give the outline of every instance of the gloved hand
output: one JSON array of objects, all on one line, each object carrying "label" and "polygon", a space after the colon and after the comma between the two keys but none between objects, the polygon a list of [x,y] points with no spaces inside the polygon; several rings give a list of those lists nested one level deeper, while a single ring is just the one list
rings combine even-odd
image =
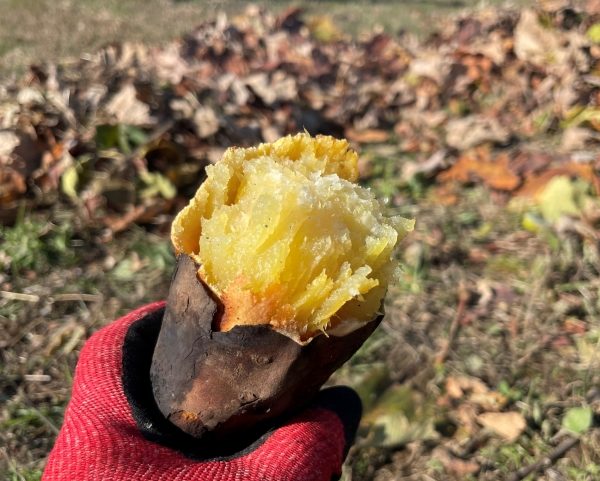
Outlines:
[{"label": "gloved hand", "polygon": [[178,430],[161,415],[152,397],[149,372],[153,349],[160,327],[164,303],[155,303],[136,310],[95,333],[84,346],[76,369],[71,400],[66,411],[63,425],[49,458],[42,481],[126,480],[169,481],[183,480],[188,481],[328,481],[339,476],[343,460],[357,428],[361,410],[360,402],[353,390],[341,387],[322,390],[314,404],[293,418],[253,439],[232,440],[229,447],[198,447],[199,443]]}]

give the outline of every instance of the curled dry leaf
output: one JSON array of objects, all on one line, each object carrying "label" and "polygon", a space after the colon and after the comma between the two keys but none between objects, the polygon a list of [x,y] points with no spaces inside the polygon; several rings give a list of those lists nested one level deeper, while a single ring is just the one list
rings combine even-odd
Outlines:
[{"label": "curled dry leaf", "polygon": [[[132,43],[114,44],[77,62],[34,67],[27,76],[0,89],[0,129],[6,138],[0,144],[0,157],[15,152],[25,165],[12,167],[16,181],[3,179],[4,198],[36,204],[58,191],[64,168],[41,160],[58,158],[52,151],[57,144],[79,164],[79,156],[88,159],[80,180],[87,204],[99,207],[88,220],[115,214],[112,203],[88,186],[102,182],[103,175],[116,176],[136,186],[139,182],[137,163],[146,164],[168,179],[171,162],[127,126],[139,125],[152,142],[170,141],[178,150],[176,165],[197,165],[211,159],[212,152],[236,145],[250,145],[300,131],[346,136],[358,143],[390,142],[393,128],[400,152],[410,153],[413,165],[405,170],[408,179],[421,172],[440,184],[451,182],[482,182],[492,189],[513,192],[566,161],[553,150],[545,154],[548,136],[562,135],[561,154],[567,157],[579,149],[591,156],[598,145],[598,81],[593,71],[600,58],[600,47],[594,40],[595,11],[573,7],[555,9],[544,6],[541,10],[526,9],[519,16],[510,11],[490,9],[447,22],[429,40],[373,32],[357,42],[340,34],[328,20],[309,23],[297,8],[276,17],[263,9],[251,8],[238,17],[208,21],[180,39],[157,48]],[[459,199],[451,187],[443,185],[437,191],[440,203],[451,204]],[[98,122],[108,122],[113,128],[109,145],[89,133],[101,131]],[[197,177],[177,186],[176,202],[201,179],[203,169],[197,169]],[[489,157],[476,159],[463,157],[472,148],[488,145]],[[535,168],[523,168],[522,153],[536,161]],[[444,172],[454,154],[460,158],[454,168]],[[174,119],[165,130],[157,123],[162,119]],[[533,141],[539,146],[529,156],[527,144]],[[130,203],[141,206],[146,200],[137,196]],[[443,162],[433,153],[449,151]],[[173,210],[157,213],[172,216]]]},{"label": "curled dry leaf", "polygon": [[522,433],[525,429],[526,425],[526,421],[522,414],[518,412],[490,412],[481,414],[477,417],[477,421],[484,427],[492,431],[503,438],[508,442],[514,442]]},{"label": "curled dry leaf", "polygon": [[216,133],[219,129],[219,119],[212,108],[203,106],[199,106],[193,114],[193,120],[197,133],[200,138],[207,138]]},{"label": "curled dry leaf", "polygon": [[541,67],[553,64],[560,64],[564,62],[566,53],[562,47],[560,39],[557,33],[550,28],[542,26],[536,12],[530,8],[522,11],[519,21],[515,29],[514,38],[514,49],[515,53],[519,59],[530,62]]},{"label": "curled dry leaf", "polygon": [[454,399],[460,399],[467,393],[484,394],[488,392],[489,388],[479,379],[471,377],[461,376],[449,376],[446,380],[446,391],[449,396]]},{"label": "curled dry leaf", "polygon": [[507,142],[509,138],[509,132],[494,118],[488,118],[478,115],[473,115],[464,118],[449,120],[446,126],[446,141],[449,146],[459,150],[463,150],[471,148],[486,142],[498,143],[502,144]]},{"label": "curled dry leaf", "polygon": [[385,142],[389,139],[390,135],[387,131],[379,129],[374,129],[358,130],[351,128],[347,128],[345,131],[345,137],[354,142],[361,143],[381,143]]},{"label": "curled dry leaf", "polygon": [[584,164],[572,162],[567,163],[548,169],[537,175],[531,175],[527,177],[524,184],[516,193],[518,196],[530,198],[534,198],[543,191],[546,186],[554,177],[561,176],[572,178],[578,178],[586,181],[591,184],[596,194],[600,194],[600,179],[596,173],[594,167],[589,164]]},{"label": "curled dry leaf", "polygon": [[20,141],[19,137],[15,133],[11,131],[0,131],[0,158],[11,154],[15,148],[19,145]]},{"label": "curled dry leaf", "polygon": [[107,113],[112,114],[119,123],[133,125],[146,125],[150,123],[149,105],[137,99],[137,92],[135,87],[131,84],[126,84],[109,102],[106,107]]},{"label": "curled dry leaf", "polygon": [[442,173],[437,177],[442,181],[449,181],[468,182],[480,180],[494,189],[511,191],[517,188],[521,182],[521,178],[511,171],[510,158],[505,154],[501,154],[494,159],[490,159],[487,150],[482,150],[475,152],[469,152],[462,155],[450,169]]}]

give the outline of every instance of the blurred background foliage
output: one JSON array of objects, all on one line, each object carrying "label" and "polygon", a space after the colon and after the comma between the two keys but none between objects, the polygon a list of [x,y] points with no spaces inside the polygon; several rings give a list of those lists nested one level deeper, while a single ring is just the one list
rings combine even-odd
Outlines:
[{"label": "blurred background foliage", "polygon": [[[92,332],[136,306],[165,297],[174,260],[168,237],[170,222],[201,182],[205,165],[216,161],[227,146],[254,144],[301,130],[347,137],[361,154],[361,182],[376,192],[392,211],[417,219],[417,228],[398,252],[405,273],[388,294],[385,322],[331,382],[349,384],[359,392],[365,406],[364,422],[344,469],[343,480],[595,480],[600,472],[600,367],[599,278],[600,2],[545,2],[407,1],[305,2],[301,7],[282,1],[257,3],[148,0],[113,1],[0,1],[0,60],[3,64],[0,103],[0,478],[38,480],[61,422],[79,349]],[[552,462],[535,468],[547,456]]]}]

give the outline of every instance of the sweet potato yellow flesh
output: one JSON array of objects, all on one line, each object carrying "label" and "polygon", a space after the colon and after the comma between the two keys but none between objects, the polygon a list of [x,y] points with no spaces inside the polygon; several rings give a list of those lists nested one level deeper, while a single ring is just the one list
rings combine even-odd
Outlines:
[{"label": "sweet potato yellow flesh", "polygon": [[207,177],[188,206],[179,213],[172,226],[172,240],[177,251],[190,255],[201,265],[199,275],[222,300],[225,310],[221,328],[225,330],[244,324],[269,324],[295,337],[307,338],[347,320],[368,322],[377,313],[386,289],[397,268],[391,256],[395,245],[412,227],[412,222],[400,217],[386,217],[380,204],[370,191],[354,183],[357,177],[357,154],[349,149],[346,141],[320,136],[313,138],[305,133],[249,149],[229,149],[218,163],[207,168]]}]

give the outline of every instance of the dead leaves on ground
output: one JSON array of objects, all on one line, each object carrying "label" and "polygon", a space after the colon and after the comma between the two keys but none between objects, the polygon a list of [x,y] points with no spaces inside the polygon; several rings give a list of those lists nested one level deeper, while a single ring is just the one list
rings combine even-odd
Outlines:
[{"label": "dead leaves on ground", "polygon": [[502,411],[508,403],[507,397],[499,392],[489,389],[480,379],[463,376],[450,376],[445,380],[446,395],[438,400],[438,405],[454,406],[454,416],[460,432],[459,437],[470,437],[479,431],[476,425],[480,425],[509,442],[514,442],[522,433],[526,426],[525,417],[518,411]]},{"label": "dead leaves on ground", "polygon": [[509,191],[513,191],[520,185],[521,181],[520,177],[511,170],[509,155],[503,153],[492,159],[487,149],[475,151],[470,151],[460,156],[454,165],[449,169],[438,176],[438,179],[443,182],[455,181],[465,183],[470,182],[481,181],[493,189]]},{"label": "dead leaves on ground", "polygon": [[[578,10],[564,2],[549,2],[539,10],[507,11],[486,10],[450,21],[426,41],[380,33],[351,40],[326,18],[305,19],[296,7],[276,16],[252,6],[234,20],[220,16],[173,43],[157,49],[137,44],[112,45],[95,54],[59,65],[33,66],[28,76],[0,89],[0,203],[3,223],[14,218],[17,203],[25,201],[33,207],[59,201],[77,205],[84,224],[118,230],[135,221],[167,226],[171,216],[202,178],[203,166],[229,145],[249,145],[300,130],[344,136],[359,144],[390,143],[396,146],[394,156],[413,165],[412,173],[424,173],[440,184],[440,201],[450,203],[457,201],[457,185],[481,181],[493,190],[530,196],[558,174],[584,180],[597,190],[598,144],[600,137],[600,47],[595,34],[600,17],[599,12]],[[426,165],[441,152],[444,158],[430,171]],[[559,150],[553,147],[554,138],[562,138]],[[113,180],[119,179],[122,185],[115,190]]]},{"label": "dead leaves on ground", "polygon": [[516,441],[526,427],[526,421],[522,414],[518,412],[513,411],[511,412],[489,412],[481,414],[477,417],[477,421],[484,427],[494,432],[508,442],[512,442]]},{"label": "dead leaves on ground", "polygon": [[[235,20],[219,16],[177,41],[158,49],[136,44],[112,45],[93,55],[60,65],[33,66],[27,77],[0,87],[0,223],[12,223],[22,202],[33,208],[59,205],[78,212],[77,225],[84,229],[101,229],[101,241],[138,223],[165,229],[202,179],[204,166],[218,159],[226,147],[268,141],[298,130],[348,137],[354,144],[362,144],[361,175],[394,177],[384,195],[406,201],[397,188],[399,183],[422,182],[425,198],[440,204],[458,204],[470,185],[483,185],[492,193],[484,202],[526,209],[521,227],[538,233],[554,223],[565,232],[577,232],[596,250],[600,217],[598,170],[600,166],[600,9],[577,10],[560,2],[548,2],[540,10],[510,11],[484,10],[448,22],[427,40],[377,33],[352,41],[324,18],[306,22],[297,8],[276,16],[253,7]],[[437,445],[432,452],[448,475],[460,480],[485,468],[485,459],[472,455],[482,446],[527,439],[531,414],[493,381],[446,373],[432,394],[422,384],[415,392],[400,385],[423,359],[401,353],[396,371],[402,372],[365,411],[365,443],[402,454],[397,447]],[[557,334],[529,328],[529,338],[525,335],[528,318],[513,315],[521,294],[494,276],[501,271],[520,278],[528,263],[510,263],[512,254],[533,252],[523,248],[532,235],[521,230],[499,238],[484,234],[496,228],[483,220],[479,231],[463,230],[457,216],[447,224],[424,225],[423,244],[434,253],[428,257],[413,251],[415,267],[425,258],[450,273],[456,259],[474,272],[485,268],[485,277],[469,290],[469,302],[456,324],[465,331],[486,319],[503,322],[510,346],[522,338],[531,343],[514,364],[523,367],[542,350],[577,351],[578,369],[598,370],[598,335],[591,322],[577,318],[589,296],[574,291],[558,292],[559,303],[568,305],[569,322]],[[83,335],[70,324],[49,341],[48,353],[72,350]],[[442,229],[453,224],[476,241],[467,254],[450,243]],[[112,275],[125,280],[144,267],[136,253],[122,260]],[[443,310],[418,311],[431,322],[446,315]],[[456,431],[447,434],[436,423],[441,413]],[[438,284],[420,305],[428,304],[445,289]],[[580,284],[562,284],[565,289],[580,289]],[[521,280],[537,282],[535,275]]]}]

